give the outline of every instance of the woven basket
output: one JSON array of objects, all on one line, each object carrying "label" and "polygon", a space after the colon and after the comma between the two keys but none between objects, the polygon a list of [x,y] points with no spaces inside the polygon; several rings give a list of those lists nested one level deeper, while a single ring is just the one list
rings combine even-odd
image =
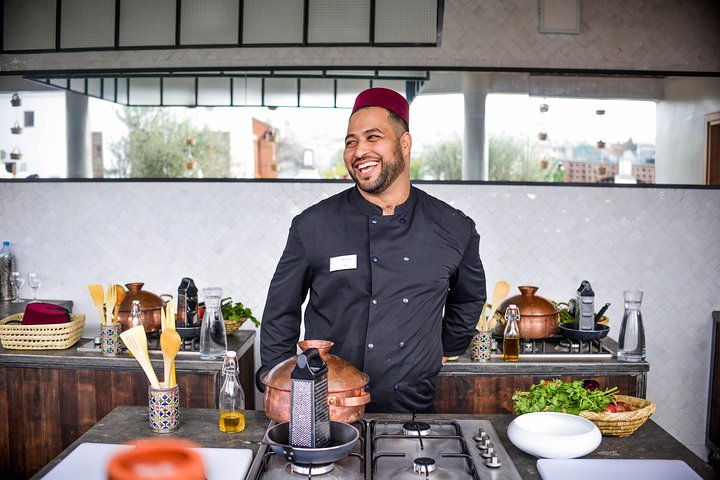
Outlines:
[{"label": "woven basket", "polygon": [[248,318],[242,317],[242,318],[230,320],[224,320],[225,325],[226,329],[226,335],[230,335],[236,332],[247,319]]},{"label": "woven basket", "polygon": [[60,350],[69,348],[80,339],[84,328],[85,314],[70,314],[71,321],[66,323],[41,325],[28,325],[16,324],[10,322],[21,322],[24,314],[18,313],[7,317],[0,321],[0,342],[5,349],[31,350]]},{"label": "woven basket", "polygon": [[603,435],[610,436],[623,437],[631,435],[636,430],[647,421],[656,408],[655,404],[648,400],[636,397],[621,395],[615,395],[615,400],[627,403],[634,410],[623,412],[602,412],[598,413],[594,412],[582,411],[579,415],[591,421],[599,428]]}]

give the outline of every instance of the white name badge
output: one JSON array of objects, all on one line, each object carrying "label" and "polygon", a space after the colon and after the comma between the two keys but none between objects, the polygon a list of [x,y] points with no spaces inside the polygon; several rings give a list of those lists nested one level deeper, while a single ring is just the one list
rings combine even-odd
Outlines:
[{"label": "white name badge", "polygon": [[352,269],[357,269],[357,257],[356,253],[351,255],[347,255],[335,257],[331,257],[330,261],[329,272]]}]

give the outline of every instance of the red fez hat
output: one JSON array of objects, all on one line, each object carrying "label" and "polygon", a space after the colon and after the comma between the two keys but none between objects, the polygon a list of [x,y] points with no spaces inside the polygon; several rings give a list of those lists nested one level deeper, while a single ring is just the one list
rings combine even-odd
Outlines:
[{"label": "red fez hat", "polygon": [[401,95],[395,91],[390,89],[377,87],[365,90],[358,95],[354,104],[352,112],[354,113],[361,108],[371,106],[381,107],[391,111],[397,115],[409,124],[409,105],[406,99]]}]

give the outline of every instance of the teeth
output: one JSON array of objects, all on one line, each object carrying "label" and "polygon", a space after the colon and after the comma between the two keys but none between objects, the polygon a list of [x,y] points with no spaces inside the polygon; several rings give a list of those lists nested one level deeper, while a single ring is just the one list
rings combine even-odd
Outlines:
[{"label": "teeth", "polygon": [[377,165],[380,162],[373,161],[368,162],[362,163],[356,166],[357,169],[362,170],[362,169]]}]

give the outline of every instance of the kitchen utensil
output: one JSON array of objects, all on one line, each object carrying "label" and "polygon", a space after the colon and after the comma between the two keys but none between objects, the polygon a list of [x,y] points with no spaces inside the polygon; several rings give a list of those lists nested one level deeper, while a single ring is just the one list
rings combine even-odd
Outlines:
[{"label": "kitchen utensil", "polygon": [[147,344],[147,337],[143,326],[139,325],[131,328],[125,331],[120,335],[126,348],[128,348],[145,372],[151,386],[156,389],[160,389],[160,384],[150,361]]},{"label": "kitchen utensil", "polygon": [[124,301],[126,297],[126,293],[125,288],[121,285],[116,284],[115,287],[116,298],[116,302],[113,314],[113,320],[116,324],[118,321],[118,315],[120,306]]},{"label": "kitchen utensil", "polygon": [[101,324],[104,324],[106,321],[106,317],[104,309],[104,295],[103,286],[99,284],[90,284],[88,286],[89,292],[97,309],[99,313]]},{"label": "kitchen utensil", "polygon": [[155,388],[151,385],[148,389],[148,403],[149,413],[148,417],[151,430],[156,433],[169,433],[175,431],[179,425],[180,416],[179,401],[179,390],[178,386],[167,388]]},{"label": "kitchen utensil", "polygon": [[160,344],[163,356],[164,366],[164,379],[163,386],[166,388],[170,388],[175,386],[173,377],[172,376],[172,371],[174,364],[174,359],[180,349],[182,341],[179,334],[173,329],[167,328],[162,331],[160,338]]},{"label": "kitchen utensil", "polygon": [[131,321],[132,301],[139,300],[142,308],[141,316],[141,320],[146,332],[149,333],[156,332],[161,330],[161,314],[160,310],[165,307],[165,301],[158,295],[143,289],[144,282],[132,282],[124,285],[127,289],[126,297],[120,306],[118,316],[118,322],[122,324],[124,330],[131,328]]},{"label": "kitchen utensil", "polygon": [[595,315],[594,320],[596,324],[601,320],[604,314],[607,310],[611,304],[610,303],[606,303]]},{"label": "kitchen utensil", "polygon": [[291,397],[290,434],[290,444],[294,447],[321,448],[330,445],[329,414],[327,399],[328,388],[327,377],[327,366],[321,357],[317,348],[309,348],[298,355],[296,365],[291,374]]},{"label": "kitchen utensil", "polygon": [[[495,313],[503,301],[508,295],[510,290],[510,284],[506,281],[503,280],[496,283],[494,287],[492,304],[490,312],[488,316],[488,330],[492,330],[496,326]],[[501,314],[503,311],[501,309]]]},{"label": "kitchen utensil", "polygon": [[107,325],[111,325],[115,323],[114,318],[114,312],[117,298],[116,294],[116,290],[114,285],[110,285],[107,290],[107,294],[105,299],[106,307],[106,320],[104,323]]},{"label": "kitchen utensil", "polygon": [[521,339],[538,339],[551,337],[557,333],[559,312],[557,306],[550,301],[536,294],[538,287],[534,286],[518,286],[521,294],[508,298],[500,307],[500,311],[504,312],[510,304],[518,305],[520,316],[519,329]]},{"label": "kitchen utensil", "polygon": [[477,325],[476,327],[478,331],[483,332],[483,331],[487,331],[488,324],[488,320],[485,316],[484,313],[487,307],[488,303],[486,302],[485,302],[482,307]]},{"label": "kitchen utensil", "polygon": [[507,434],[511,442],[517,447],[527,453],[542,458],[559,458],[564,459],[581,457],[594,451],[600,444],[602,440],[602,434],[595,424],[586,419],[576,415],[554,412],[534,412],[518,416],[508,425]]},{"label": "kitchen utensil", "polygon": [[559,325],[559,333],[566,337],[574,340],[587,341],[601,339],[607,336],[609,332],[609,326],[606,325],[596,324],[594,330],[582,330],[578,329],[578,325],[576,321],[571,323],[563,323]]},{"label": "kitchen utensil", "polygon": [[359,431],[353,426],[345,423],[330,421],[330,432],[331,442],[330,446],[318,448],[293,447],[289,445],[289,422],[280,423],[268,429],[262,443],[268,445],[278,455],[282,456],[288,461],[296,463],[317,465],[335,462],[347,456],[351,451],[359,436]]},{"label": "kitchen utensil", "polygon": [[[365,406],[371,399],[370,394],[364,390],[369,381],[369,377],[358,369],[348,361],[329,353],[333,343],[326,340],[305,340],[298,343],[302,352],[312,347],[319,349],[321,357],[328,367],[328,401],[331,421],[346,422],[350,423],[356,421],[364,414]],[[288,422],[290,417],[291,387],[291,373],[297,362],[297,356],[285,360],[269,371],[261,375],[261,380],[265,386],[264,399],[264,410],[266,415],[277,422]]]}]

